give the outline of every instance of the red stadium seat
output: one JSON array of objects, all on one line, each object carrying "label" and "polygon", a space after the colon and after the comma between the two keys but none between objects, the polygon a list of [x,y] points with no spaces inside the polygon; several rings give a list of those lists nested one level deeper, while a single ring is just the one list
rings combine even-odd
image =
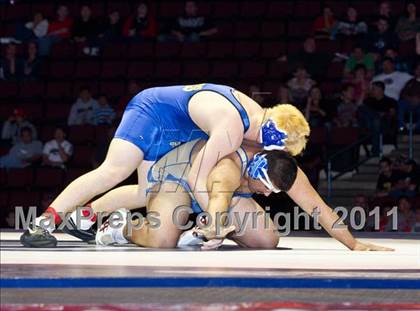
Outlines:
[{"label": "red stadium seat", "polygon": [[18,92],[18,85],[16,82],[2,81],[1,80],[0,87],[0,98],[3,98],[16,97],[16,96]]},{"label": "red stadium seat", "polygon": [[94,153],[94,149],[90,146],[75,146],[74,153],[71,162],[71,166],[74,167],[80,168],[91,169],[92,167],[92,157]]},{"label": "red stadium seat", "polygon": [[126,62],[122,61],[104,61],[102,65],[101,77],[104,79],[118,79],[125,78],[126,74],[126,66],[127,66]]},{"label": "red stadium seat", "polygon": [[24,22],[22,21],[30,20],[31,18],[31,7],[30,3],[25,3],[17,2],[13,5],[7,5],[6,13],[5,16],[6,20],[13,20]]},{"label": "red stadium seat", "polygon": [[39,188],[54,188],[61,187],[62,183],[63,175],[63,170],[56,168],[41,167],[36,169],[35,186]]},{"label": "red stadium seat", "polygon": [[74,77],[80,79],[93,78],[97,78],[100,74],[100,63],[97,61],[79,61],[76,65],[76,67]]},{"label": "red stadium seat", "polygon": [[107,60],[110,59],[114,59],[116,60],[121,59],[126,57],[127,53],[127,48],[125,44],[121,43],[108,43],[107,45],[106,43],[102,49],[102,58]]},{"label": "red stadium seat", "polygon": [[207,44],[203,42],[200,42],[196,43],[184,43],[181,48],[180,56],[183,58],[200,59],[206,56],[206,54]]},{"label": "red stadium seat", "polygon": [[247,1],[241,3],[240,14],[241,16],[249,18],[261,18],[265,16],[266,10],[266,2],[264,1]]},{"label": "red stadium seat", "polygon": [[131,7],[129,1],[108,1],[108,12],[111,12],[115,10],[119,12],[122,17],[130,15],[132,12]]},{"label": "red stadium seat", "polygon": [[240,73],[240,77],[246,79],[255,79],[260,78],[264,76],[266,72],[266,66],[265,62],[261,61],[252,61],[243,62],[241,65]]},{"label": "red stadium seat", "polygon": [[44,84],[41,82],[29,81],[25,81],[27,82],[22,83],[20,89],[20,97],[23,98],[29,98],[40,97],[44,95]]},{"label": "red stadium seat", "polygon": [[54,59],[70,59],[74,57],[75,53],[75,48],[74,44],[68,41],[62,41],[53,45],[51,49],[51,58]]},{"label": "red stadium seat", "polygon": [[344,68],[344,63],[342,62],[331,62],[328,68],[326,76],[329,79],[334,80],[339,79],[342,77]]},{"label": "red stadium seat", "polygon": [[230,42],[210,42],[208,48],[208,57],[211,58],[225,58],[229,57],[233,55],[233,44]]},{"label": "red stadium seat", "polygon": [[282,42],[266,42],[264,43],[263,43],[261,48],[262,50],[260,55],[264,58],[274,58],[276,59],[282,55],[286,53],[286,45]]},{"label": "red stadium seat", "polygon": [[90,143],[94,142],[95,138],[95,131],[94,126],[86,125],[82,126],[71,126],[69,129],[68,137],[69,141],[76,145],[79,144],[83,144]]},{"label": "red stadium seat", "polygon": [[310,18],[315,19],[315,17],[321,13],[320,1],[296,0],[295,4],[294,15],[296,17],[306,17]]},{"label": "red stadium seat", "polygon": [[179,55],[181,47],[182,46],[178,43],[174,42],[168,42],[164,43],[160,43],[156,45],[155,55],[158,59],[167,58],[175,58]]},{"label": "red stadium seat", "polygon": [[377,8],[378,6],[376,2],[374,1],[352,1],[351,4],[357,11],[360,17],[369,17],[375,14],[376,14]]},{"label": "red stadium seat", "polygon": [[311,132],[310,134],[309,141],[307,141],[311,144],[318,145],[324,145],[327,141],[327,130],[325,127],[322,127],[318,128],[311,128]]},{"label": "red stadium seat", "polygon": [[86,86],[90,88],[91,93],[93,97],[97,95],[98,91],[98,83],[96,79],[89,79],[91,80],[82,81],[78,81],[73,84],[73,94],[74,100],[78,97],[80,92],[81,88]]},{"label": "red stadium seat", "polygon": [[262,23],[261,34],[263,38],[275,39],[279,39],[281,36],[285,35],[285,26],[283,22],[281,21],[266,21]]},{"label": "red stadium seat", "polygon": [[167,61],[161,61],[156,64],[155,77],[159,78],[160,79],[175,79],[180,76],[181,72],[181,66],[179,62]]},{"label": "red stadium seat", "polygon": [[267,13],[269,18],[274,18],[287,17],[291,16],[293,9],[293,5],[294,1],[288,0],[290,1],[278,1],[272,0],[269,5]]},{"label": "red stadium seat", "polygon": [[43,116],[43,107],[42,102],[40,99],[39,102],[35,102],[23,104],[19,105],[32,120],[37,120],[42,118]]},{"label": "red stadium seat", "polygon": [[208,77],[209,73],[209,63],[206,61],[187,61],[189,62],[184,62],[184,72],[183,76],[188,79],[196,79],[200,80],[205,79]]},{"label": "red stadium seat", "polygon": [[40,198],[40,196],[38,192],[32,191],[11,191],[9,195],[9,202],[8,207],[10,208],[14,208],[18,206],[23,206],[21,207],[27,208],[31,206],[38,206]]},{"label": "red stadium seat", "polygon": [[273,61],[268,64],[268,77],[270,78],[279,79],[283,79],[287,76],[288,72],[287,64],[283,62]]},{"label": "red stadium seat", "polygon": [[255,38],[259,36],[260,34],[260,22],[256,21],[252,22],[253,21],[239,21],[235,23],[235,37],[240,39],[243,38]]},{"label": "red stadium seat", "polygon": [[27,187],[32,185],[33,181],[33,169],[31,168],[25,168],[21,169],[12,169],[7,172],[7,185],[10,187]]},{"label": "red stadium seat", "polygon": [[313,21],[291,20],[289,20],[288,25],[288,35],[290,36],[294,36],[299,37],[306,36],[311,33]]},{"label": "red stadium seat", "polygon": [[155,54],[155,51],[154,44],[149,42],[146,42],[142,43],[134,43],[129,45],[128,48],[127,55],[129,59],[140,59],[153,58]]},{"label": "red stadium seat", "polygon": [[125,92],[125,86],[124,82],[101,82],[100,84],[100,88],[99,92],[107,94],[109,97],[114,98],[118,98],[122,96]]},{"label": "red stadium seat", "polygon": [[73,77],[74,67],[74,63],[72,62],[67,61],[65,62],[53,62],[50,64],[49,73],[50,77],[55,78],[64,79],[62,78],[72,79]]},{"label": "red stadium seat", "polygon": [[41,130],[39,136],[40,140],[45,142],[51,140],[53,137],[55,129],[55,126],[51,125],[44,125]]},{"label": "red stadium seat", "polygon": [[46,3],[40,2],[41,3],[35,2],[33,2],[32,5],[32,15],[35,13],[40,12],[49,20],[53,19],[54,18],[56,13],[55,10],[56,9],[55,6],[47,2]]},{"label": "red stadium seat", "polygon": [[227,22],[219,21],[217,25],[218,30],[217,37],[226,39],[229,38],[233,38],[235,34],[234,33],[234,25],[231,20]]},{"label": "red stadium seat", "polygon": [[67,121],[68,116],[70,111],[70,105],[66,104],[64,104],[60,101],[58,100],[54,102],[50,102],[46,104],[45,115],[46,120],[51,121]]},{"label": "red stadium seat", "polygon": [[154,73],[154,64],[151,62],[142,61],[144,62],[131,62],[128,67],[127,70],[127,78],[130,79],[150,79],[153,77]]},{"label": "red stadium seat", "polygon": [[236,79],[238,74],[238,66],[236,62],[228,61],[215,61],[217,62],[213,62],[212,66],[211,77],[217,79]]},{"label": "red stadium seat", "polygon": [[236,16],[238,13],[238,7],[237,2],[233,1],[221,1],[223,2],[218,2],[217,5],[214,5],[213,12],[213,17],[216,18],[232,18],[232,16]]},{"label": "red stadium seat", "polygon": [[260,46],[259,42],[245,41],[237,41],[235,45],[235,49],[234,53],[235,57],[242,58],[251,58],[259,56]]},{"label": "red stadium seat", "polygon": [[161,2],[160,4],[158,16],[162,18],[168,18],[173,19],[175,15],[176,16],[182,15],[184,10],[184,6],[183,2],[180,2],[176,1],[174,2]]},{"label": "red stadium seat", "polygon": [[359,134],[359,129],[350,127],[348,128],[336,128],[330,133],[329,138],[329,144],[334,145],[350,145],[354,143],[358,140]]},{"label": "red stadium seat", "polygon": [[325,6],[331,8],[331,9],[336,17],[338,17],[345,16],[348,5],[343,5],[343,1],[341,0],[328,0],[326,1],[325,2]]},{"label": "red stadium seat", "polygon": [[47,85],[46,92],[46,96],[49,98],[55,98],[70,97],[72,93],[72,84],[68,82],[49,82]]}]

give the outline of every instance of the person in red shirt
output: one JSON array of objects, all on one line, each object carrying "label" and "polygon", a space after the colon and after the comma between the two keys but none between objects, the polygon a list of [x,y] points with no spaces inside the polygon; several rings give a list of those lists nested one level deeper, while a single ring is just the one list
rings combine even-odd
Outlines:
[{"label": "person in red shirt", "polygon": [[39,48],[39,53],[41,56],[45,56],[49,55],[50,50],[53,44],[62,40],[70,38],[71,34],[71,30],[73,23],[72,17],[69,17],[69,12],[67,6],[63,5],[60,5],[57,10],[57,19],[49,24],[47,35],[43,38],[39,38],[38,42]]},{"label": "person in red shirt", "polygon": [[123,35],[132,39],[146,39],[155,38],[157,34],[157,26],[155,18],[146,3],[142,2],[137,6],[137,11],[126,19],[123,29]]},{"label": "person in red shirt", "polygon": [[331,36],[331,34],[336,22],[332,11],[330,7],[325,7],[323,10],[323,14],[315,19],[315,21],[313,25],[313,32],[316,38],[319,39],[329,39]]}]

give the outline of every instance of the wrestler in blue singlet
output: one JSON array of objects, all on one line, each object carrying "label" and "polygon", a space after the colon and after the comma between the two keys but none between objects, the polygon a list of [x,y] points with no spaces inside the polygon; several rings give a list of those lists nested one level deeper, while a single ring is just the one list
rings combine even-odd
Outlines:
[{"label": "wrestler in blue singlet", "polygon": [[204,83],[203,84],[162,87],[151,88],[144,90],[131,99],[126,108],[121,122],[114,137],[128,141],[136,145],[143,151],[145,160],[155,161],[180,144],[186,142],[199,138],[207,139],[208,135],[195,124],[189,115],[188,109],[189,101],[193,95],[201,91],[210,91],[218,93],[228,99],[237,110],[241,117],[246,132],[249,127],[249,119],[247,113],[243,107],[233,94],[234,89],[228,86]]}]

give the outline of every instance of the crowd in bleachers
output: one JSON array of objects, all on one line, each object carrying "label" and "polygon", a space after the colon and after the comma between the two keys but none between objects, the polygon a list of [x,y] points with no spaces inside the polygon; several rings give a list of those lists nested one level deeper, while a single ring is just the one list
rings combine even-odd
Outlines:
[{"label": "crowd in bleachers", "polygon": [[[304,113],[312,128],[312,136],[301,163],[314,185],[328,155],[355,142],[366,133],[371,134],[369,154],[378,155],[380,151],[379,138],[382,133],[386,142],[395,144],[398,131],[406,133],[407,113],[412,111],[417,124],[416,131],[420,131],[420,104],[413,108],[413,103],[420,103],[420,24],[419,1],[350,1],[326,0],[322,1],[300,0],[278,1],[161,1],[139,2],[110,0],[106,1],[35,1],[0,1],[0,37],[1,48],[0,71],[0,118],[3,123],[0,166],[10,170],[1,170],[0,180],[13,190],[9,193],[2,192],[2,204],[12,206],[40,201],[44,194],[56,191],[80,174],[98,165],[105,156],[106,147],[127,103],[134,94],[149,86],[209,81],[231,85],[248,94],[264,106],[280,103],[293,103]],[[348,157],[348,162],[355,162],[355,157]],[[27,167],[24,172],[15,169]]]}]

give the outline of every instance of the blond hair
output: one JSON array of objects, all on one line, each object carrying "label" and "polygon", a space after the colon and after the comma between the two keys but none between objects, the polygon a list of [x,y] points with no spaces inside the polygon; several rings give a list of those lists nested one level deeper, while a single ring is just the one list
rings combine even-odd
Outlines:
[{"label": "blond hair", "polygon": [[275,123],[277,128],[284,130],[287,133],[288,137],[285,141],[286,152],[287,151],[294,156],[300,154],[305,147],[307,142],[307,138],[310,133],[310,128],[308,123],[303,115],[295,106],[288,104],[280,104],[266,110],[266,113],[264,118],[264,122],[270,118]]}]

